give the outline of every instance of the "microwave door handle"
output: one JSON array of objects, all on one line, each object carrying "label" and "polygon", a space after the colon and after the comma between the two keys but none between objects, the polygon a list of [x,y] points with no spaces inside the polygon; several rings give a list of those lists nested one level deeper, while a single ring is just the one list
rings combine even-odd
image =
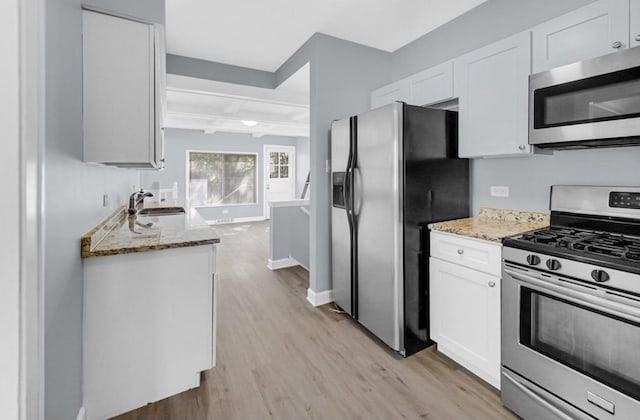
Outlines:
[{"label": "microwave door handle", "polygon": [[640,324],[640,308],[628,303],[628,305],[612,301],[564,286],[558,285],[548,281],[544,281],[523,273],[519,273],[505,267],[504,272],[515,279],[533,286],[538,289],[544,292],[560,298],[564,298],[587,307],[624,318]]},{"label": "microwave door handle", "polygon": [[546,409],[550,412],[554,414],[558,419],[563,420],[575,420],[575,417],[569,415],[542,397],[537,393],[532,390],[524,384],[514,378],[508,373],[503,370],[502,375],[504,378],[538,404]]}]

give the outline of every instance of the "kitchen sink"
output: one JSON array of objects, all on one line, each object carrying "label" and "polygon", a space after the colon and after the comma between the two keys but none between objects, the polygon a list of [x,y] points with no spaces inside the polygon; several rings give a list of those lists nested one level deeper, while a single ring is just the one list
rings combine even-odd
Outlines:
[{"label": "kitchen sink", "polygon": [[139,211],[137,215],[144,216],[152,216],[173,215],[177,215],[186,213],[184,207],[175,207],[161,207],[145,208]]}]

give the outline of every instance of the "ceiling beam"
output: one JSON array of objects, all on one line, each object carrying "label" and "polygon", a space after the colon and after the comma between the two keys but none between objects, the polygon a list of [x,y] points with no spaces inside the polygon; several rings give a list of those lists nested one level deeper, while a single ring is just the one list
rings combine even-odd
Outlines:
[{"label": "ceiling beam", "polygon": [[167,100],[171,102],[172,93],[197,95],[213,97],[224,99],[236,99],[251,102],[266,104],[281,105],[295,108],[308,109],[310,105],[306,102],[302,103],[302,102],[287,101],[276,99],[253,97],[227,93],[214,92],[202,90],[173,87],[167,87],[166,91],[167,93]]},{"label": "ceiling beam", "polygon": [[233,114],[231,115],[237,114],[238,111],[245,105],[246,101],[233,99],[230,104],[226,106],[223,112],[226,114]]},{"label": "ceiling beam", "polygon": [[266,114],[251,112],[241,112],[234,115],[226,114],[218,114],[206,111],[199,107],[185,106],[181,106],[180,109],[169,109],[167,114],[169,116],[193,118],[204,120],[223,120],[234,121],[251,120],[256,121],[261,124],[273,124],[297,126],[300,125],[308,126],[308,123],[289,119],[288,121],[287,116],[278,117],[271,114]]}]

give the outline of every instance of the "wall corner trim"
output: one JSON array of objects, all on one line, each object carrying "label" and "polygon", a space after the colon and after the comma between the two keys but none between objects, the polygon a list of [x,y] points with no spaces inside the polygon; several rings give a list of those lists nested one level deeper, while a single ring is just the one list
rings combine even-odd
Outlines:
[{"label": "wall corner trim", "polygon": [[307,291],[307,300],[315,307],[321,306],[325,304],[330,303],[334,301],[333,296],[333,290],[327,290],[320,292],[316,292],[309,288]]},{"label": "wall corner trim", "polygon": [[86,411],[84,407],[81,407],[79,410],[78,414],[76,418],[76,420],[86,420]]}]

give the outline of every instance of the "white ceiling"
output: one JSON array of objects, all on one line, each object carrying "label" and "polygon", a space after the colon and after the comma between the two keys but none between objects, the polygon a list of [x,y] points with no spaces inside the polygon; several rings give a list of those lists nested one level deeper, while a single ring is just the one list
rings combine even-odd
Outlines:
[{"label": "white ceiling", "polygon": [[484,0],[253,0],[166,0],[167,49],[169,53],[207,60],[268,71],[274,71],[315,33],[319,32],[391,52],[401,47],[484,2]]},{"label": "white ceiling", "polygon": [[[266,89],[173,75],[167,75],[167,127],[202,130],[207,133],[224,132],[249,133],[256,137],[271,135],[298,137],[309,137],[309,67],[308,63],[276,89]],[[249,127],[242,123],[243,119],[258,122],[255,126]]]}]

